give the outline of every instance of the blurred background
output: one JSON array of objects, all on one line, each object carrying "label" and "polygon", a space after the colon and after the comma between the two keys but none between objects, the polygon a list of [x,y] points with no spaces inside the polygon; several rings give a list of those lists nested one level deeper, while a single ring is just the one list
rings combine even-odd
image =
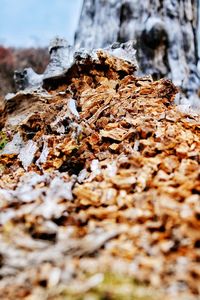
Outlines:
[{"label": "blurred background", "polygon": [[77,28],[83,0],[0,0],[0,85],[0,95],[5,95],[6,93],[14,90],[13,72],[17,69],[21,70],[27,67],[32,67],[36,72],[41,73],[43,72],[49,60],[48,47],[50,40],[55,36],[65,37],[73,45],[75,31]]}]

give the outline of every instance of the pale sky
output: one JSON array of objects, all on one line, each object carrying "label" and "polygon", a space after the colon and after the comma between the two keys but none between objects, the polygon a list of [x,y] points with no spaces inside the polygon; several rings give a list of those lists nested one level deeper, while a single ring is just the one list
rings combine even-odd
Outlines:
[{"label": "pale sky", "polygon": [[0,0],[0,44],[8,46],[22,47],[39,46],[48,46],[50,40],[57,35],[64,37],[71,43],[73,43],[74,34],[77,27],[83,0]]}]

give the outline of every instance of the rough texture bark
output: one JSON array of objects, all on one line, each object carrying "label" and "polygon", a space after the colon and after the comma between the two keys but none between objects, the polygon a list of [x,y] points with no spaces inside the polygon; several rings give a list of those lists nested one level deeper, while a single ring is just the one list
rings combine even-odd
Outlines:
[{"label": "rough texture bark", "polygon": [[197,66],[199,57],[198,40],[199,31],[198,28],[198,0],[145,0],[141,1],[133,0],[84,0],[83,6],[78,29],[75,38],[75,43],[77,47],[103,47],[116,41],[124,42],[131,39],[136,41],[137,57],[142,74],[151,74],[155,79],[167,76],[189,96],[199,95],[199,89],[200,79]]}]

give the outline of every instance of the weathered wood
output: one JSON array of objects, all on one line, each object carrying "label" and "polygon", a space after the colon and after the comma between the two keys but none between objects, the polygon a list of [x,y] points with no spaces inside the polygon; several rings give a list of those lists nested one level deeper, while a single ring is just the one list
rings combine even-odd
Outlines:
[{"label": "weathered wood", "polygon": [[199,33],[198,26],[198,0],[145,0],[141,1],[133,0],[85,0],[83,6],[78,29],[75,39],[75,43],[77,47],[103,47],[116,41],[124,42],[131,39],[135,40],[137,51],[137,57],[140,67],[141,74],[151,74],[155,79],[167,76],[189,96],[194,94],[199,95],[200,78],[197,67],[200,54],[198,47],[198,37]]}]

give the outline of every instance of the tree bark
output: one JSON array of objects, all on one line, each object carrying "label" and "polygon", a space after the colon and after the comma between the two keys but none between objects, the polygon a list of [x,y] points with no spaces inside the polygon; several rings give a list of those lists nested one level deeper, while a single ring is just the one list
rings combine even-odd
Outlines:
[{"label": "tree bark", "polygon": [[104,47],[116,41],[125,42],[131,39],[135,41],[137,52],[137,57],[140,68],[140,73],[145,74],[151,74],[155,80],[162,77],[168,77],[189,96],[194,95],[199,95],[200,78],[198,70],[198,62],[200,55],[200,50],[198,46],[200,38],[199,36],[200,32],[198,24],[199,15],[198,12],[198,0],[144,0],[140,1],[134,0],[84,0],[78,28],[75,38],[75,43],[76,47],[82,47],[91,48]]}]

